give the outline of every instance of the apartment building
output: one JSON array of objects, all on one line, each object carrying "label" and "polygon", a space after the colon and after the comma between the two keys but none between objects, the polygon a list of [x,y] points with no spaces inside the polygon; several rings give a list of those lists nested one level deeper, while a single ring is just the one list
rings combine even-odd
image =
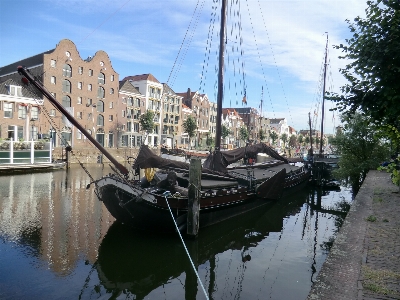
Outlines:
[{"label": "apartment building", "polygon": [[[89,134],[93,135],[99,143],[106,147],[116,147],[116,128],[115,120],[117,115],[116,106],[118,100],[119,76],[113,68],[108,55],[103,50],[98,51],[92,56],[82,59],[74,43],[66,38],[59,42],[54,49],[36,55],[0,68],[0,82],[12,79],[16,82],[20,82],[20,76],[17,72],[17,67],[21,65],[27,67],[34,76],[41,80],[46,89],[82,124]],[[68,144],[74,147],[86,147],[88,142],[81,132],[73,126],[53,107],[49,101],[40,96],[39,98],[43,101],[43,106],[38,111],[37,118],[33,118],[38,135],[47,134],[54,137],[55,147]],[[11,105],[11,109],[16,113],[19,106]],[[50,123],[48,118],[52,119]]]},{"label": "apartment building", "polygon": [[141,75],[137,75],[129,76],[125,77],[122,81],[130,81],[132,85],[136,88],[136,90],[144,96],[145,102],[143,107],[144,111],[149,110],[153,111],[155,115],[154,117],[155,127],[153,132],[148,134],[147,141],[142,141],[146,144],[152,147],[160,145],[161,141],[162,104],[163,86],[152,74],[143,74]]},{"label": "apartment building", "polygon": [[143,142],[144,134],[141,130],[140,125],[140,115],[145,112],[146,97],[138,91],[129,80],[124,80],[120,82],[119,89],[119,98],[116,117],[116,124],[119,144],[118,147],[140,147]]},{"label": "apartment building", "polygon": [[14,141],[21,140],[36,140],[38,137],[38,125],[37,121],[39,117],[39,113],[42,109],[43,103],[43,99],[37,99],[33,93],[24,86],[12,79],[8,79],[0,84],[0,139],[13,139]]},{"label": "apartment building", "polygon": [[182,126],[182,97],[176,94],[168,85],[169,84],[163,83],[162,110],[162,129],[161,136],[162,144],[172,148],[178,146],[178,137],[182,136],[183,131]]},{"label": "apartment building", "polygon": [[210,134],[210,102],[206,94],[200,94],[198,91],[192,92],[189,87],[186,93],[177,93],[177,95],[182,97],[182,103],[192,110],[192,115],[196,118],[197,122],[197,131],[195,141],[195,146],[201,148],[207,148],[207,139]]}]

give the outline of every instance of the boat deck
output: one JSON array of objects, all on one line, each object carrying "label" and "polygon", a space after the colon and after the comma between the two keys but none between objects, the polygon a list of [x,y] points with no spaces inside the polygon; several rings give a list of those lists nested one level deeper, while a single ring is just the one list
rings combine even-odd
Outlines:
[{"label": "boat deck", "polygon": [[[255,168],[249,169],[250,173],[253,177],[253,180],[258,181],[263,181],[269,178],[270,178],[276,174],[284,168],[285,168],[287,173],[293,171],[298,170],[299,168],[291,165],[285,164],[284,166],[280,165],[275,166],[268,168],[261,169],[259,168]],[[244,180],[247,180],[247,169],[236,169],[228,172],[228,173],[236,178]]]}]

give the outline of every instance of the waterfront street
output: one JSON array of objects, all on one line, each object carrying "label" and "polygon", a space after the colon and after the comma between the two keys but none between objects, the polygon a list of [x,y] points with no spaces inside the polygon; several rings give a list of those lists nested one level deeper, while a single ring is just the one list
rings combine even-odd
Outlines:
[{"label": "waterfront street", "polygon": [[389,173],[378,171],[370,171],[355,199],[328,257],[311,290],[308,299],[360,299],[400,299],[400,199],[399,188],[392,184]]}]

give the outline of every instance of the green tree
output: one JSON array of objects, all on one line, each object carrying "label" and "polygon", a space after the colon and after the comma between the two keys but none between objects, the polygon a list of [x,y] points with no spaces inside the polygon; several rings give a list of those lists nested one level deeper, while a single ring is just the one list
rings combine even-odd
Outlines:
[{"label": "green tree", "polygon": [[341,44],[335,47],[345,53],[338,58],[350,60],[345,68],[340,70],[349,83],[341,87],[342,94],[335,94],[329,98],[335,101],[338,110],[351,116],[357,111],[361,111],[377,124],[388,124],[400,129],[400,121],[398,117],[400,113],[400,86],[399,82],[400,74],[400,2],[396,0],[379,0],[375,1],[367,1],[366,18],[356,17],[353,22],[347,21],[352,37],[346,40],[347,45]]},{"label": "green tree", "polygon": [[283,143],[283,148],[286,148],[286,145],[288,141],[288,135],[286,133],[282,133],[280,138]]},{"label": "green tree", "polygon": [[345,122],[343,133],[337,135],[332,141],[333,145],[337,148],[337,151],[340,156],[339,163],[339,168],[332,173],[339,179],[347,179],[356,194],[367,173],[371,169],[376,169],[382,161],[384,161],[389,155],[389,146],[381,138],[379,134],[378,127],[373,123],[371,123],[369,118],[358,113],[352,116],[342,115],[342,122]]},{"label": "green tree", "polygon": [[297,139],[299,143],[299,144],[303,144],[304,140],[304,136],[300,134]]},{"label": "green tree", "polygon": [[187,119],[182,124],[184,132],[188,134],[189,138],[189,150],[191,146],[191,141],[192,139],[195,135],[197,128],[197,124],[195,118],[189,115]]},{"label": "green tree", "polygon": [[259,131],[259,135],[260,141],[262,141],[266,139],[266,134],[265,130],[261,129]]},{"label": "green tree", "polygon": [[297,146],[297,137],[295,135],[291,135],[289,139],[289,147],[294,148]]},{"label": "green tree", "polygon": [[249,134],[246,127],[245,126],[241,126],[239,130],[239,139],[245,142],[248,140]]},{"label": "green tree", "polygon": [[270,130],[270,137],[272,141],[272,144],[275,145],[275,143],[278,139],[279,138],[277,133],[276,132],[272,130],[271,132]]},{"label": "green tree", "polygon": [[148,133],[149,135],[152,131],[153,132],[155,125],[154,121],[154,117],[155,115],[153,111],[149,110],[146,111],[146,112],[141,115],[140,114],[139,123],[141,127],[141,130],[145,132],[146,134],[145,138],[144,139],[145,145],[146,143]]},{"label": "green tree", "polygon": [[230,135],[231,134],[231,130],[227,127],[228,126],[222,125],[221,130],[221,135],[224,141],[225,141],[226,137]]},{"label": "green tree", "polygon": [[304,142],[306,146],[307,145],[308,146],[310,142],[310,138],[311,137],[307,136],[304,138]]}]

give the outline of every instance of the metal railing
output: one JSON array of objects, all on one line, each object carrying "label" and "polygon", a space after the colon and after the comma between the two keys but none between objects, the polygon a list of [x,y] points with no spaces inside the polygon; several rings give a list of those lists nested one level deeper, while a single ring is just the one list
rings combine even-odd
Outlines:
[{"label": "metal railing", "polygon": [[0,164],[23,164],[46,163],[52,163],[52,146],[51,139],[48,141],[13,141],[13,139],[2,141],[0,143]]}]

